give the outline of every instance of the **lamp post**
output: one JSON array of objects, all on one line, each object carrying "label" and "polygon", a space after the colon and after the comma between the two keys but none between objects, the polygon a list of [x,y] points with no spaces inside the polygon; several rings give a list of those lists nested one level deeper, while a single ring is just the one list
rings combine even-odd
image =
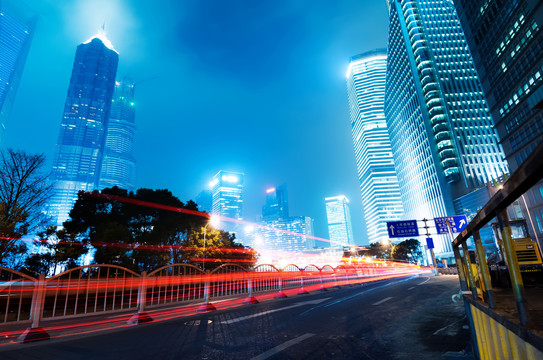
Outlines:
[{"label": "lamp post", "polygon": [[211,215],[208,222],[204,227],[203,247],[203,251],[202,268],[205,272],[206,251],[206,238],[207,228],[209,225],[217,227],[218,223],[218,218],[215,216]]}]

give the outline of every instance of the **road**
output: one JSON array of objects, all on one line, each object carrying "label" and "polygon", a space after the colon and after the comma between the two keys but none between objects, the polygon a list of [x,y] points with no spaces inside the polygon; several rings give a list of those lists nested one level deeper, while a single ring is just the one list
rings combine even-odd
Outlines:
[{"label": "road", "polygon": [[68,337],[28,344],[13,344],[0,348],[0,356],[3,360],[14,359],[117,359],[221,359],[367,359],[374,360],[397,359],[440,359],[445,352],[463,350],[468,345],[469,335],[463,304],[451,302],[451,295],[459,291],[458,279],[454,276],[410,277],[296,296],[165,321],[150,323],[88,336]]}]

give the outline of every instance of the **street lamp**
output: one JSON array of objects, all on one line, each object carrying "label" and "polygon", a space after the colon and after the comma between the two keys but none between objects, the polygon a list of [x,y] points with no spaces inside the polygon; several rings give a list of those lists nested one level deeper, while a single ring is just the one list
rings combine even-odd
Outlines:
[{"label": "street lamp", "polygon": [[206,236],[207,228],[210,224],[213,227],[217,227],[219,223],[219,220],[217,216],[211,215],[208,222],[204,227],[203,247],[203,251],[202,268],[205,272],[206,249]]}]

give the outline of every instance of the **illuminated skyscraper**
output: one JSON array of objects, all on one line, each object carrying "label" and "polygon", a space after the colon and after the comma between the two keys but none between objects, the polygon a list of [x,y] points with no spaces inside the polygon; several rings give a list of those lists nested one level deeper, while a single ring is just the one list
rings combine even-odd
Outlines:
[{"label": "illuminated skyscraper", "polygon": [[212,191],[212,214],[233,219],[241,220],[242,216],[243,200],[242,196],[243,182],[243,173],[231,172],[220,170],[213,178],[211,183]]},{"label": "illuminated skyscraper", "polygon": [[[444,0],[388,0],[390,19],[385,107],[385,112],[406,219],[429,219],[463,213],[460,202],[456,200],[508,172],[508,168],[503,156],[478,76],[452,1]],[[434,237],[436,256],[444,258],[453,257],[450,239]]]},{"label": "illuminated skyscraper", "polygon": [[54,158],[51,179],[53,183],[53,195],[48,208],[49,215],[60,225],[66,220],[80,190],[91,191],[98,188],[107,127],[115,84],[115,79],[119,56],[107,38],[103,35],[97,35],[77,47],[74,63]]},{"label": "illuminated skyscraper", "polygon": [[131,191],[135,190],[136,172],[136,162],[133,154],[134,150],[134,139],[136,130],[135,123],[135,105],[134,100],[135,84],[127,80],[115,83],[115,90],[112,101],[109,119],[107,127],[99,187],[100,189],[109,188],[114,186]]},{"label": "illuminated skyscraper", "polygon": [[354,244],[349,204],[349,200],[345,196],[342,195],[338,196],[325,198],[327,215],[330,245],[335,246],[352,245]]},{"label": "illuminated skyscraper", "polygon": [[262,209],[262,214],[263,220],[271,220],[286,219],[289,217],[288,206],[288,197],[287,193],[286,184],[284,184],[274,188],[270,188],[266,190],[266,203]]},{"label": "illuminated skyscraper", "polygon": [[[479,73],[492,115],[511,171],[515,171],[543,139],[543,2],[526,0],[503,0],[490,2],[481,0],[455,0],[455,4]],[[526,201],[530,214],[522,214],[531,221],[529,228],[537,233],[539,239],[543,239],[543,183],[541,181],[522,198],[522,202]]]},{"label": "illuminated skyscraper", "polygon": [[38,16],[25,6],[22,1],[2,0],[0,3],[0,146],[2,145],[10,113],[14,100],[17,88],[19,84],[37,22]]},{"label": "illuminated skyscraper", "polygon": [[368,238],[370,243],[379,242],[388,238],[386,221],[400,220],[403,210],[400,194],[384,112],[384,103],[387,60],[386,49],[381,49],[358,55],[351,58],[347,74],[347,87],[349,98],[352,134],[359,180]]}]

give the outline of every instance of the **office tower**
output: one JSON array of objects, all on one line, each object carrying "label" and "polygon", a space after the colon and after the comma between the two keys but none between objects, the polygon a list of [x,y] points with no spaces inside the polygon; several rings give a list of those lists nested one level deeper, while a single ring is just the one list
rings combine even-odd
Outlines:
[{"label": "office tower", "polygon": [[[543,32],[541,28],[543,24],[543,5],[542,1],[518,0],[503,0],[490,2],[479,0],[456,0],[455,5],[476,65],[505,155],[512,172],[516,170],[543,138]],[[536,232],[536,238],[543,239],[543,182],[539,182],[519,200],[528,207],[530,213],[522,215],[528,220],[530,232]]]},{"label": "office tower", "polygon": [[134,156],[134,140],[136,131],[135,120],[135,105],[134,100],[135,84],[126,79],[121,82],[116,82],[110,112],[106,133],[99,187],[100,189],[109,188],[114,186],[131,191],[135,191],[136,169],[136,162]]},{"label": "office tower", "polygon": [[281,185],[273,188],[266,189],[266,203],[262,209],[262,214],[263,220],[269,220],[286,219],[289,217],[288,206],[288,197],[287,193],[286,184]]},{"label": "office tower", "polygon": [[359,181],[368,239],[370,243],[379,242],[388,238],[386,221],[400,220],[403,210],[386,121],[384,111],[385,83],[386,77],[387,57],[385,49],[379,49],[352,57],[347,72],[347,86],[350,110],[352,135]]},{"label": "office tower", "polygon": [[[231,219],[242,220],[242,214],[243,200],[242,196],[243,182],[243,174],[241,173],[220,170],[213,178],[211,183],[212,193],[212,214],[222,217],[226,217]],[[221,218],[221,225],[223,221]]]},{"label": "office tower", "polygon": [[349,201],[345,196],[342,195],[338,196],[325,198],[327,218],[329,234],[330,246],[335,246],[354,245],[353,238]]},{"label": "office tower", "polygon": [[0,1],[0,146],[2,145],[5,137],[5,133],[11,109],[13,105],[17,88],[19,84],[37,22],[38,16],[25,6],[22,1],[6,0]]},{"label": "office tower", "polygon": [[115,84],[115,78],[119,56],[105,36],[101,34],[90,39],[77,47],[75,58],[57,144],[53,162],[51,177],[53,184],[53,195],[47,211],[59,227],[68,218],[69,213],[77,197],[78,190],[91,191],[98,188],[99,178],[107,126]]},{"label": "office tower", "polygon": [[313,219],[306,216],[293,216],[295,217],[273,219],[265,220],[261,223],[262,227],[257,227],[248,234],[245,235],[247,244],[258,251],[272,250],[273,252],[265,254],[270,258],[274,258],[274,253],[284,251],[297,253],[315,248],[315,241],[313,237]]},{"label": "office tower", "polygon": [[202,212],[206,212],[210,214],[212,213],[212,191],[210,190],[203,190],[196,196],[195,201],[198,206],[198,210]]},{"label": "office tower", "polygon": [[[387,121],[404,210],[404,218],[420,220],[460,214],[464,211],[456,200],[508,172],[483,92],[453,4],[446,0],[388,0],[390,19],[385,107],[385,115]],[[435,253],[440,258],[453,258],[450,238],[434,236]]]}]

